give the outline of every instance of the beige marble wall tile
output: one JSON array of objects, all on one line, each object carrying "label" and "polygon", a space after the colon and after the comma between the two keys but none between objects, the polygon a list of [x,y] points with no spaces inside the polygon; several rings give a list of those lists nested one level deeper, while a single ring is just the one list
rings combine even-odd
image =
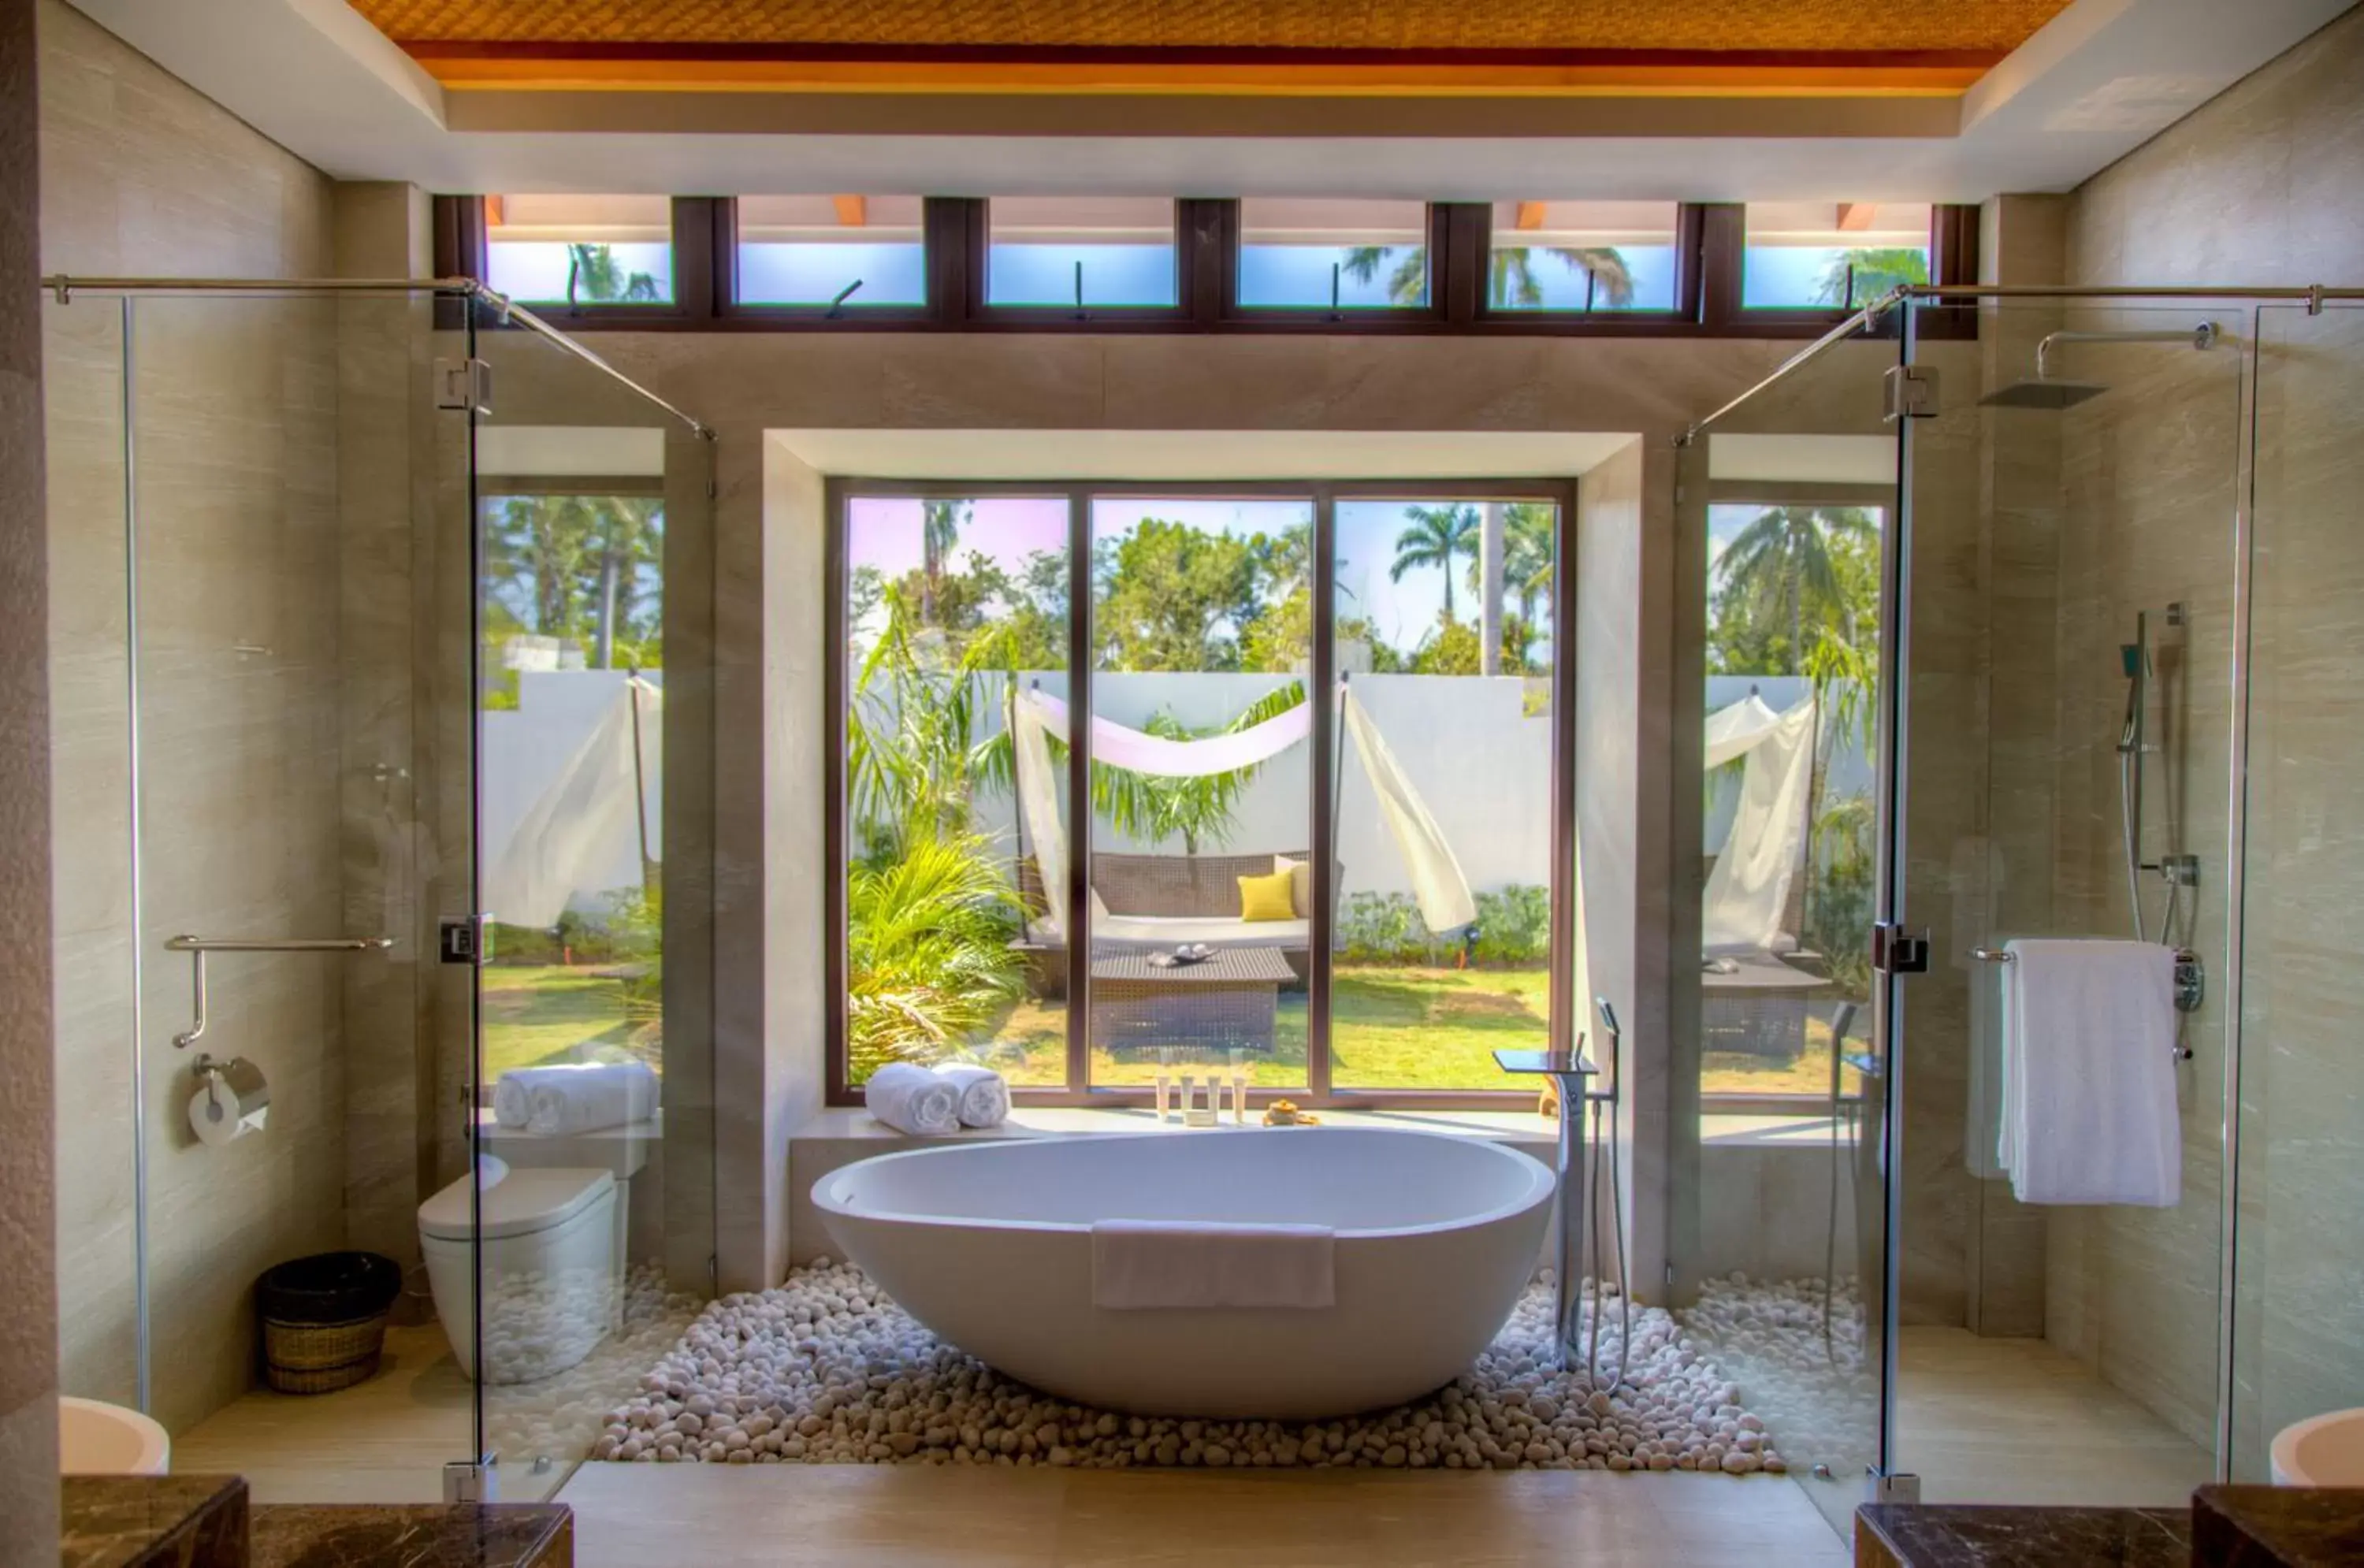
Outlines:
[{"label": "beige marble wall tile", "polygon": [[0,1249],[8,1258],[11,1309],[0,1322],[0,1518],[7,1520],[0,1558],[27,1564],[56,1561],[59,1523],[56,1470],[57,1313],[50,1285],[56,1271],[53,1119],[49,1093],[55,1068],[50,1000],[52,993],[47,663],[42,332],[34,235],[38,196],[35,17],[31,0],[0,0],[0,596],[12,607],[0,639],[0,990],[9,1003],[0,1021],[0,1069],[16,1091],[8,1137],[0,1142]]},{"label": "beige marble wall tile", "polygon": [[[280,300],[171,300],[135,306],[128,420],[139,439],[139,737],[147,773],[142,860],[155,1409],[170,1427],[184,1427],[247,1386],[254,1350],[247,1294],[262,1266],[342,1242],[345,1183],[339,975],[317,960],[229,960],[216,972],[212,1048],[253,1058],[272,1078],[275,1098],[268,1133],[222,1151],[199,1151],[185,1129],[186,1067],[169,1041],[189,1009],[187,965],[159,948],[171,930],[309,935],[340,929],[339,703],[338,524],[336,318],[332,306]],[[54,727],[59,990],[60,1233],[73,1240],[61,1289],[67,1387],[120,1399],[131,1394],[129,982],[131,950],[125,525],[123,315],[115,302],[87,298],[49,311],[50,463],[61,477],[50,515],[52,648],[67,703]],[[44,265],[66,272],[319,276],[329,267],[328,182],[60,3],[40,6]]]}]

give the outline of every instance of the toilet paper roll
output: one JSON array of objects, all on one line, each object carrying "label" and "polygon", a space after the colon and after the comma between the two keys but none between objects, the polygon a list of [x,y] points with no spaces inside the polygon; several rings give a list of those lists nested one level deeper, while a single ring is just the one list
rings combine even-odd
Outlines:
[{"label": "toilet paper roll", "polygon": [[198,1065],[199,1084],[188,1105],[189,1124],[199,1140],[207,1145],[222,1145],[263,1129],[270,1102],[268,1084],[260,1070],[242,1058],[223,1062],[209,1060]]}]

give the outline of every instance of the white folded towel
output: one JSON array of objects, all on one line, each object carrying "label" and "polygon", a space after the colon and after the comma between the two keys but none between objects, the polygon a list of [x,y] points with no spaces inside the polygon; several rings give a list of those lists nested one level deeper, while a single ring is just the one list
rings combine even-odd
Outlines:
[{"label": "white folded towel", "polygon": [[1106,1220],[1092,1226],[1094,1304],[1108,1309],[1192,1308],[1324,1308],[1334,1305],[1334,1232],[1326,1226],[1273,1224],[1230,1224],[1193,1221]]},{"label": "white folded towel", "polygon": [[900,1131],[912,1136],[945,1136],[958,1131],[961,1092],[951,1081],[925,1068],[904,1062],[892,1062],[875,1071],[864,1084],[865,1104],[872,1117]]},{"label": "white folded towel", "polygon": [[528,1127],[530,1117],[530,1068],[505,1072],[495,1083],[494,1104],[496,1123],[501,1129],[521,1132]]},{"label": "white folded towel", "polygon": [[2176,1093],[2173,952],[2158,943],[2094,940],[2024,940],[2009,942],[2003,977],[2002,1096],[1997,1161],[2010,1174],[2015,1197],[2024,1203],[2174,1207],[2180,1198],[2180,1131]]},{"label": "white folded towel", "polygon": [[[541,1137],[572,1136],[648,1119],[658,1107],[660,1081],[647,1063],[630,1062],[564,1063],[508,1070],[496,1082],[495,1117],[502,1127]],[[522,1123],[516,1119],[519,1098],[525,1106]]]},{"label": "white folded towel", "polygon": [[1002,1075],[989,1069],[973,1064],[950,1064],[935,1069],[938,1075],[954,1086],[959,1095],[957,1116],[964,1127],[982,1129],[998,1126],[1007,1118],[1010,1104],[1009,1088]]}]

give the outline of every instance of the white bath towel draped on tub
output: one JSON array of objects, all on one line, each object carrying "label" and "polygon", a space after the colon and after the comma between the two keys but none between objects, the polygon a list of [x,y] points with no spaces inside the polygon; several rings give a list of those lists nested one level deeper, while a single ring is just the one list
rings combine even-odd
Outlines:
[{"label": "white bath towel draped on tub", "polygon": [[1199,1221],[1103,1220],[1091,1226],[1094,1305],[1107,1309],[1210,1308],[1325,1308],[1334,1306],[1334,1231],[1324,1226],[1288,1224],[1230,1224]]}]

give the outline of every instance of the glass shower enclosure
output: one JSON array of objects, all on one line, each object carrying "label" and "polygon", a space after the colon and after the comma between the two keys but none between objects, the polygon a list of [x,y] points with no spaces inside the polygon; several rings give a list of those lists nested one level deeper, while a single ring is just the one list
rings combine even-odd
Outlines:
[{"label": "glass shower enclosure", "polygon": [[[473,1489],[530,1497],[553,1491],[648,1361],[646,1340],[708,1294],[712,1181],[705,1100],[711,1040],[698,1006],[702,828],[684,791],[664,806],[664,756],[694,772],[705,644],[693,595],[665,596],[667,576],[703,572],[712,445],[705,430],[547,328],[470,285],[52,280],[46,311],[55,649],[60,1069],[62,1390],[149,1411],[173,1435],[175,1470],[243,1473],[262,1500],[412,1501]],[[502,1129],[495,1097],[512,1067],[634,1061],[650,1084],[612,1125]],[[619,775],[565,772],[627,687],[641,743]],[[536,902],[504,923],[482,895],[523,858]],[[574,1266],[583,1310],[551,1306],[566,1271],[547,1267],[521,1301],[508,1262]],[[670,633],[675,710],[662,704]],[[272,1270],[329,1256],[298,1280]]]},{"label": "glass shower enclosure", "polygon": [[[2364,1259],[2344,1241],[2364,1151],[2349,1126],[2364,1073],[2335,1042],[2356,1007],[2340,937],[2358,879],[2347,678],[2358,629],[2351,432],[2364,356],[2356,291],[1957,288],[1903,290],[1696,426],[1678,453],[1685,652],[1703,696],[1704,755],[1677,758],[1678,779],[1699,777],[1699,883],[1678,905],[1699,919],[1700,980],[1677,966],[1678,1086],[1697,1085],[1699,1145],[1674,1149],[1669,1212],[1689,1321],[1728,1364],[1810,1494],[1837,1520],[1867,1494],[1978,1502],[2176,1505],[2210,1479],[2267,1480],[2273,1434],[2298,1418],[2364,1401],[2355,1299]],[[2157,1062],[2127,1070],[2131,1105],[2108,1111],[2150,1157],[2089,1168],[2104,1190],[2062,1184],[2014,1140],[2046,1137],[2012,1092],[2028,1051],[2066,1042],[2003,1028],[2012,943],[2046,938],[2137,940],[2164,948]],[[1777,728],[1786,722],[1802,738],[1785,788]],[[1773,737],[1736,762],[1732,734]]]}]

